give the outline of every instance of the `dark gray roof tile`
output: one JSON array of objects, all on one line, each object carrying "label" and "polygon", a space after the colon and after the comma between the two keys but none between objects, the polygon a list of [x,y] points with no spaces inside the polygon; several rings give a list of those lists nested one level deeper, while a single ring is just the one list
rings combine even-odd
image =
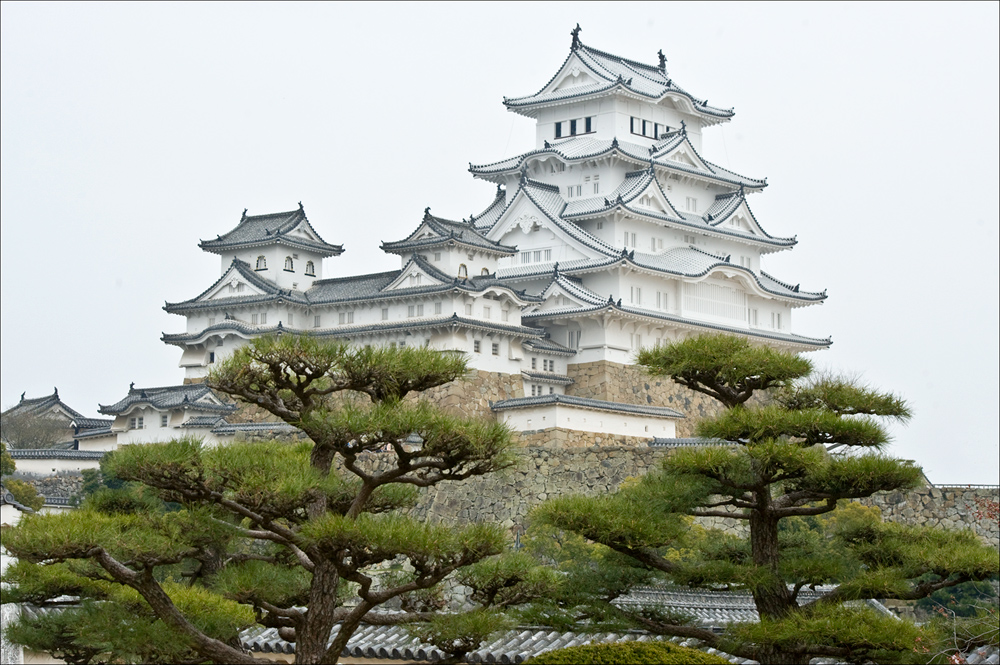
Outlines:
[{"label": "dark gray roof tile", "polygon": [[[253,216],[247,216],[245,212],[237,226],[225,234],[218,236],[216,240],[202,241],[199,246],[206,251],[217,253],[234,249],[258,246],[276,242],[318,253],[324,256],[336,256],[343,252],[342,245],[330,245],[324,241],[310,224],[301,205],[297,210]],[[303,224],[317,240],[290,234],[296,229]]]},{"label": "dark gray roof tile", "polygon": [[225,414],[234,412],[237,407],[231,404],[218,404],[213,401],[205,401],[204,398],[209,396],[218,399],[206,384],[201,383],[173,386],[145,388],[136,388],[132,385],[127,396],[113,405],[101,405],[99,411],[104,414],[115,415],[124,413],[134,405],[147,404],[156,410],[168,410],[176,408],[187,408]]},{"label": "dark gray roof tile", "polygon": [[554,404],[559,404],[618,413],[624,413],[672,418],[685,418],[683,414],[675,410],[665,407],[627,404],[568,395],[551,394],[539,396],[508,399],[491,403],[491,409],[496,412]]}]

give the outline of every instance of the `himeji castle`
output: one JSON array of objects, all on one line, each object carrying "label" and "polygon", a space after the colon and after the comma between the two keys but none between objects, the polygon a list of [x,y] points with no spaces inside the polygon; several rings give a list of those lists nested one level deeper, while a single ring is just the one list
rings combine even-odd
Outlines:
[{"label": "himeji castle", "polygon": [[630,366],[639,348],[698,334],[724,332],[796,352],[826,348],[831,341],[792,333],[792,310],[822,302],[827,296],[764,270],[767,254],[792,249],[797,239],[770,235],[751,210],[749,199],[767,188],[767,179],[740,175],[702,156],[702,133],[733,118],[734,113],[693,95],[671,78],[662,51],[656,64],[640,63],[584,45],[576,29],[565,61],[535,94],[503,98],[508,110],[536,121],[534,149],[501,161],[468,165],[471,176],[496,184],[496,195],[480,213],[459,221],[440,218],[427,209],[408,237],[382,243],[381,249],[400,258],[399,270],[340,278],[324,278],[324,259],[335,260],[345,249],[324,239],[336,231],[310,220],[302,204],[287,212],[242,215],[234,227],[199,246],[221,258],[221,277],[195,298],[166,304],[165,311],[187,317],[185,332],[163,334],[163,342],[180,348],[186,383],[199,382],[214,364],[253,337],[269,334],[306,334],[360,344],[415,345],[466,352],[474,369],[518,378],[517,389],[495,397],[492,410],[521,430],[571,423],[570,429],[612,431],[596,413],[629,413],[634,422],[618,427],[621,434],[673,435],[673,421],[684,414],[648,400],[614,400],[614,395],[580,387],[580,367]]}]

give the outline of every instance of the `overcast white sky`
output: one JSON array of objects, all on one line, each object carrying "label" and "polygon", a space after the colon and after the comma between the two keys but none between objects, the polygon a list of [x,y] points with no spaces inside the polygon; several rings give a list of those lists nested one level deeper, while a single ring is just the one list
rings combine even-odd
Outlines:
[{"label": "overcast white sky", "polygon": [[918,461],[934,483],[998,483],[998,471],[998,22],[998,4],[628,3],[518,4],[27,4],[2,3],[0,305],[0,404],[49,393],[55,384],[66,402],[89,415],[124,396],[131,381],[143,386],[180,383],[179,350],[159,342],[160,333],[183,331],[184,320],[161,311],[162,303],[194,297],[219,276],[218,257],[200,252],[197,242],[233,228],[245,206],[252,214],[293,209],[301,199],[311,221],[328,242],[345,244],[346,254],[326,261],[326,277],[398,268],[398,258],[380,253],[379,242],[407,236],[428,205],[442,217],[463,218],[491,201],[495,186],[471,178],[465,168],[533,148],[533,121],[504,111],[501,97],[533,93],[549,79],[568,52],[571,27],[579,21],[584,43],[651,64],[662,47],[675,81],[715,105],[737,109],[733,122],[706,131],[704,154],[715,162],[771,183],[750,205],[769,233],[799,236],[796,249],[766,258],[765,270],[806,290],[829,290],[827,303],[795,311],[793,326],[801,335],[834,337],[832,350],[809,355],[822,367],[850,373],[909,398],[917,417],[897,429],[891,453]]}]

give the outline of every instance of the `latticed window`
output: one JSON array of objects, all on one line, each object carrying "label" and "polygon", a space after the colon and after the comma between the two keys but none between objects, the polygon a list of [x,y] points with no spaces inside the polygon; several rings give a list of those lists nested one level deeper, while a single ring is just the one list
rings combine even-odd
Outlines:
[{"label": "latticed window", "polygon": [[284,270],[289,271],[294,271],[293,260],[291,256],[287,256],[285,260],[284,266]]},{"label": "latticed window", "polygon": [[315,276],[315,269],[313,261],[307,261],[305,268],[305,274],[309,276]]},{"label": "latticed window", "polygon": [[468,277],[468,269],[465,263],[460,264],[458,271],[458,277],[464,279]]},{"label": "latticed window", "polygon": [[257,257],[256,264],[256,270],[267,270],[267,265],[265,256],[261,255]]}]

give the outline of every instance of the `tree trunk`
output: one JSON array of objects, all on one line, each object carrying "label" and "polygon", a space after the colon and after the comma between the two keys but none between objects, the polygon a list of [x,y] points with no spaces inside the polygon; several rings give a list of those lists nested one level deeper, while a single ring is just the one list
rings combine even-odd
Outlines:
[{"label": "tree trunk", "polygon": [[[307,664],[324,663],[323,657],[327,650],[327,645],[334,623],[335,612],[337,608],[337,595],[339,576],[336,570],[330,562],[322,559],[315,562],[309,596],[308,608],[301,629],[296,629],[296,663]],[[336,663],[341,652],[337,652],[334,660],[327,662]]]},{"label": "tree trunk", "polygon": [[753,563],[760,569],[770,573],[769,577],[753,588],[752,593],[760,618],[780,619],[788,615],[795,603],[787,586],[778,573],[780,554],[778,543],[778,520],[772,513],[770,489],[766,487],[756,491],[757,506],[750,511],[749,525]]}]

